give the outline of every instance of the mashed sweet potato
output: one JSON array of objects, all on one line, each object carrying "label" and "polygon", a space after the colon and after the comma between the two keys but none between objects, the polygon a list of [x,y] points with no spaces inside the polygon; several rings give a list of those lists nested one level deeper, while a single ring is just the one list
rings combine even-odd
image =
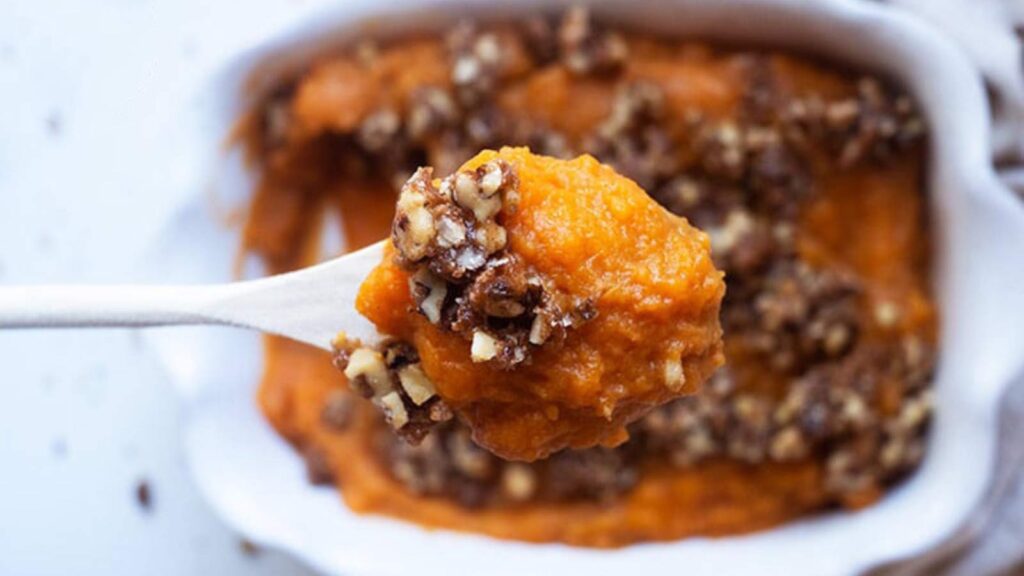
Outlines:
[{"label": "mashed sweet potato", "polygon": [[[584,448],[598,444],[614,446],[628,438],[625,426],[665,402],[696,390],[723,361],[718,313],[725,288],[721,273],[713,267],[708,237],[660,206],[636,184],[588,155],[567,161],[533,154],[524,148],[504,148],[499,152],[485,151],[470,159],[458,172],[468,174],[502,161],[513,180],[498,217],[508,243],[479,262],[477,277],[444,288],[451,315],[472,315],[454,330],[444,327],[445,309],[434,322],[419,310],[410,291],[414,267],[426,267],[453,252],[441,250],[405,265],[391,252],[361,287],[356,307],[384,333],[411,342],[440,397],[472,428],[474,442],[505,458],[532,461],[567,447]],[[556,297],[586,306],[577,326],[569,326],[559,317],[544,317]],[[480,298],[479,307],[456,310],[458,289],[465,299]],[[395,235],[401,234],[403,200],[412,192],[408,183],[400,201]],[[478,357],[481,337],[493,348],[488,357]],[[539,338],[554,328],[564,328],[560,338]],[[456,202],[438,201],[442,209],[458,210]],[[509,354],[522,356],[501,362],[506,340]],[[537,280],[532,294],[529,282]],[[531,275],[525,282],[516,276]]]},{"label": "mashed sweet potato", "polygon": [[[441,175],[453,172],[480,149],[522,144],[537,153],[568,158],[587,152],[641,185],[658,203],[709,233],[713,258],[728,287],[721,309],[726,361],[699,392],[667,403],[629,426],[630,440],[614,448],[567,449],[530,464],[499,459],[472,442],[468,428],[437,410],[438,425],[415,446],[398,437],[376,408],[352,394],[325,352],[268,337],[259,402],[272,425],[306,458],[312,481],[335,484],[351,510],[510,539],[604,547],[760,530],[829,508],[868,506],[914,470],[924,455],[936,345],[936,312],[930,289],[922,124],[909,97],[874,77],[799,55],[716,47],[691,40],[618,33],[572,12],[560,22],[511,22],[484,27],[456,26],[447,35],[407,38],[327,56],[259,103],[245,138],[261,177],[246,229],[246,244],[275,272],[304,266],[314,259],[325,214],[336,214],[350,250],[386,238],[399,189],[417,166],[434,166]],[[396,326],[408,321],[407,310],[394,310]]]}]

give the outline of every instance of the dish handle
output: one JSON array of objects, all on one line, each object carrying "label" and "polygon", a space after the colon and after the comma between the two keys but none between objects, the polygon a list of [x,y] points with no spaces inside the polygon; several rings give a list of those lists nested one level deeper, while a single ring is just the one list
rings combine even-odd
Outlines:
[{"label": "dish handle", "polygon": [[[947,340],[967,346],[976,360],[972,363],[976,371],[970,378],[980,385],[980,392],[987,398],[998,400],[1006,389],[1024,372],[1024,202],[992,173],[983,194],[975,196],[981,201],[971,203],[968,209],[978,212],[964,220],[977,224],[967,230],[966,241],[955,249],[970,251],[964,256],[967,262],[966,275],[955,283],[961,290],[956,299],[966,297],[972,317],[962,324],[965,332]],[[949,327],[955,331],[959,328],[956,324]],[[997,267],[997,273],[993,273],[992,267]]]}]

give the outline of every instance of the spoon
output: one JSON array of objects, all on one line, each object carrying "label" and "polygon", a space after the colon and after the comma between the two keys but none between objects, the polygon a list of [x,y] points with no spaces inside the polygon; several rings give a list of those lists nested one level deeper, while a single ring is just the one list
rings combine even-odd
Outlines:
[{"label": "spoon", "polygon": [[255,280],[215,285],[148,286],[144,285],[78,285],[0,286],[0,328],[133,327],[212,324],[242,327],[278,335],[330,350],[332,340],[340,329],[357,338],[373,338],[377,335],[372,325],[356,312],[354,304],[359,285],[382,258],[384,241],[318,265],[292,272]]}]

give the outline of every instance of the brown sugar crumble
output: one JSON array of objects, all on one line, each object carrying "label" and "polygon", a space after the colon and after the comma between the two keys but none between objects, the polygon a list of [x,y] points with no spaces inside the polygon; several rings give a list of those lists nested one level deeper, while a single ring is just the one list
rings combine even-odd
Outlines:
[{"label": "brown sugar crumble", "polygon": [[[411,369],[421,360],[413,347],[394,339],[371,347],[341,339],[335,357],[351,388],[377,405],[369,408],[333,374],[305,368],[301,387],[286,364],[313,367],[325,359],[272,340],[260,400],[272,423],[299,447],[310,466],[310,480],[337,483],[350,506],[439,526],[482,532],[504,538],[604,546],[764,529],[833,506],[867,506],[915,469],[923,458],[932,408],[931,382],[937,358],[937,315],[929,287],[926,200],[922,175],[926,126],[910,97],[878,77],[835,70],[821,63],[777,52],[718,49],[688,40],[653,38],[609,27],[576,8],[559,20],[536,18],[502,24],[459,24],[446,37],[381,44],[372,54],[342,54],[265,98],[248,145],[264,174],[250,224],[249,247],[279,269],[299,268],[304,235],[323,200],[340,198],[353,219],[383,211],[373,232],[349,241],[353,246],[386,236],[397,197],[398,223],[390,232],[403,268],[412,272],[416,313],[476,346],[481,363],[509,368],[526,365],[544,341],[594,324],[587,302],[567,301],[508,253],[496,213],[516,209],[516,175],[501,163],[458,174],[458,168],[478,149],[520,144],[537,153],[564,158],[587,152],[640,184],[662,206],[709,233],[715,265],[726,273],[727,291],[721,312],[727,362],[698,394],[668,403],[629,426],[630,440],[613,448],[564,450],[532,464],[502,460],[474,443],[469,430]],[[352,120],[340,121],[335,106],[317,115],[296,105],[300,93],[310,98],[324,69],[334,65],[334,74],[375,94]],[[424,164],[452,177],[437,182]]]},{"label": "brown sugar crumble", "polygon": [[567,70],[580,75],[607,73],[612,73],[622,68],[628,56],[628,50],[625,40],[620,34],[605,29],[591,19],[588,11],[584,7],[576,6],[568,10],[558,31],[558,41],[561,49],[560,56],[561,61]]},{"label": "brown sugar crumble", "polygon": [[[342,335],[335,340],[334,364],[348,379],[350,387],[360,395],[371,400],[381,411],[386,421],[397,434],[410,444],[418,444],[431,429],[452,419],[453,413],[438,395],[434,386],[422,369],[416,349],[408,343],[390,340],[373,347],[364,346],[357,341],[349,341]],[[348,427],[354,409],[351,396],[339,390],[332,392],[324,406],[323,419],[334,429],[340,431]]]},{"label": "brown sugar crumble", "polygon": [[414,273],[410,280],[410,290],[418,311],[432,323],[459,334],[471,343],[471,357],[474,362],[489,362],[508,370],[528,360],[531,347],[543,345],[552,338],[562,339],[565,332],[593,318],[596,312],[591,301],[576,301],[552,287],[551,282],[531,270],[514,254],[506,251],[507,233],[495,218],[501,211],[514,211],[518,192],[516,172],[507,162],[496,160],[485,164],[473,171],[459,171],[434,185],[430,168],[420,168],[401,189],[392,234],[397,262]]}]

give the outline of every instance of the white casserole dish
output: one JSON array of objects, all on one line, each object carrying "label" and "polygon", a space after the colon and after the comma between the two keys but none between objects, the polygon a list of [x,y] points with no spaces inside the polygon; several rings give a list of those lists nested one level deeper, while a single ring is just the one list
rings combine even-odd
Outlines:
[{"label": "white casserole dish", "polygon": [[[930,182],[935,240],[935,281],[942,312],[941,360],[936,382],[937,412],[927,457],[919,472],[878,504],[863,511],[825,514],[749,536],[641,545],[608,551],[510,542],[446,531],[431,531],[384,517],[354,515],[333,490],[309,486],[299,456],[266,424],[254,401],[261,351],[257,335],[226,329],[186,329],[151,333],[149,338],[183,396],[186,455],[201,490],[224,519],[257,543],[287,550],[327,573],[352,575],[449,574],[744,574],[850,574],[925,550],[952,533],[983,495],[993,470],[997,411],[1000,395],[1024,365],[1024,270],[1024,209],[996,179],[989,160],[987,112],[979,76],[956,48],[924,24],[884,6],[841,0],[716,0],[663,0],[643,3],[623,0],[592,3],[596,14],[622,26],[737,43],[793,48],[892,76],[911,90],[923,108],[931,130]],[[206,156],[208,171],[197,175],[197,197],[168,226],[156,279],[205,282],[231,278],[238,236],[210,211],[205,192],[211,184],[221,202],[243,202],[251,186],[236,154],[225,154],[221,144],[253,95],[324,46],[362,35],[437,27],[467,14],[490,19],[528,13],[542,4],[535,0],[514,2],[426,0],[395,2],[386,7],[373,0],[350,0],[240,56],[210,83],[199,101],[196,131],[188,153]],[[328,238],[329,250],[338,248],[336,238]]]}]

